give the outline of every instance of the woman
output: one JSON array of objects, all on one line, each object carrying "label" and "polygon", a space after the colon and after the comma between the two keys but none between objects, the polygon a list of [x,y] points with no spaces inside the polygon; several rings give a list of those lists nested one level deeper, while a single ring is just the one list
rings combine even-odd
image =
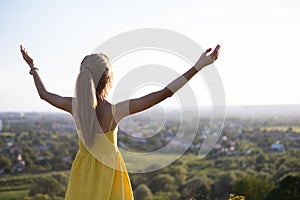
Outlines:
[{"label": "woman", "polygon": [[133,195],[129,177],[121,154],[118,149],[116,136],[118,123],[126,116],[145,110],[171,96],[178,90],[198,72],[206,66],[212,64],[218,57],[220,47],[218,44],[211,54],[207,54],[213,49],[206,50],[200,57],[196,64],[181,76],[176,79],[163,89],[149,94],[139,98],[127,100],[114,105],[106,100],[108,92],[112,85],[113,78],[113,74],[110,62],[107,56],[103,54],[94,54],[86,56],[81,63],[80,70],[76,83],[75,92],[75,97],[64,97],[48,92],[45,87],[39,75],[38,70],[34,65],[33,60],[28,54],[26,50],[21,46],[21,52],[24,59],[30,67],[30,73],[33,77],[40,98],[58,108],[68,112],[73,116],[80,142],[78,152],[72,165],[69,182],[65,199],[77,200],[106,200],[110,199],[115,200],[124,200],[133,199]]}]

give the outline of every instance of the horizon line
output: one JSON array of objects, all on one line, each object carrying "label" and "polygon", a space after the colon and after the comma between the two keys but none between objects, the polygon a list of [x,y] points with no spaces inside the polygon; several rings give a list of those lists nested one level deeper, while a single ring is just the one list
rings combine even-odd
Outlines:
[{"label": "horizon line", "polygon": [[[225,105],[225,109],[228,108],[236,108],[255,107],[277,107],[296,106],[300,106],[300,102],[299,104],[250,104],[232,105]],[[66,113],[66,111],[61,110],[57,109],[56,111],[52,110],[17,110],[19,111],[11,110],[0,110],[0,113]],[[206,105],[204,106],[198,106],[199,109],[209,109],[213,107],[210,105]],[[171,111],[177,110],[178,108],[167,107],[166,110]],[[184,110],[195,109],[193,108],[188,108]],[[215,106],[218,107],[220,106]]]}]

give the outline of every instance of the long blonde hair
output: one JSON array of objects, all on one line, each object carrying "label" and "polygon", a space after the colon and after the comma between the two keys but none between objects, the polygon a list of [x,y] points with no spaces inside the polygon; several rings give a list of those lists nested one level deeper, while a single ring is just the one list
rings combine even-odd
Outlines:
[{"label": "long blonde hair", "polygon": [[72,107],[73,115],[77,129],[80,133],[81,138],[86,146],[91,147],[93,145],[96,132],[96,127],[98,126],[101,128],[98,122],[95,110],[99,100],[99,98],[103,99],[108,95],[108,90],[111,86],[112,76],[111,64],[107,56],[103,54],[92,54],[85,57],[81,63],[80,72],[78,76],[76,81],[75,92],[75,96]]}]

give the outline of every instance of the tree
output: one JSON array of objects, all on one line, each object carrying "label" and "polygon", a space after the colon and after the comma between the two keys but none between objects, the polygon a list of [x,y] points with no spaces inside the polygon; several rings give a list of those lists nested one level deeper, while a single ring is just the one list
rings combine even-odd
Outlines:
[{"label": "tree", "polygon": [[135,198],[140,200],[144,200],[148,198],[152,198],[152,193],[148,186],[145,184],[141,184],[139,185],[138,185],[135,191]]},{"label": "tree", "polygon": [[25,197],[24,200],[49,200],[50,199],[49,195],[45,194],[36,194],[35,196],[31,197]]},{"label": "tree", "polygon": [[171,165],[167,168],[169,169],[169,173],[171,176],[175,178],[175,183],[176,185],[180,185],[184,184],[186,180],[186,176],[187,172],[185,168],[181,166]]},{"label": "tree", "polygon": [[213,197],[217,197],[217,198],[221,199],[227,196],[231,193],[233,189],[233,185],[236,178],[236,176],[232,173],[227,173],[222,175],[221,175],[219,179],[213,184],[213,191],[212,193]]},{"label": "tree", "polygon": [[51,176],[57,180],[57,181],[63,185],[67,185],[68,183],[68,176],[67,178],[66,174],[62,173],[56,173],[58,174],[54,174]]},{"label": "tree", "polygon": [[151,200],[179,200],[181,195],[180,196],[179,192],[175,191],[176,192],[164,192],[160,191],[156,193],[155,194]]},{"label": "tree", "polygon": [[11,159],[9,159],[6,157],[2,155],[0,155],[0,169],[2,169],[7,173],[11,173],[12,171],[12,164],[10,160]]},{"label": "tree", "polygon": [[193,198],[206,199],[210,199],[209,195],[211,187],[210,186],[210,179],[209,179],[205,176],[201,177],[195,177],[191,179],[189,179],[185,185],[183,187],[183,195],[187,197],[192,196]]},{"label": "tree", "polygon": [[266,198],[266,200],[274,200],[278,199],[285,200],[296,199],[300,199],[300,176],[298,176],[288,175],[280,181],[279,180],[278,186],[273,189],[268,195]]},{"label": "tree", "polygon": [[176,191],[178,186],[175,183],[175,178],[171,176],[168,174],[159,174],[159,175],[153,178],[150,185],[151,190],[154,192],[162,191],[163,192],[172,192]]},{"label": "tree", "polygon": [[259,154],[256,158],[256,164],[264,164],[266,162],[267,158],[265,154]]},{"label": "tree", "polygon": [[28,160],[26,160],[24,161],[29,161],[29,159],[33,162],[37,159],[35,158],[37,158],[35,149],[31,147],[26,145],[27,146],[23,148],[23,154],[26,154],[24,153],[28,154],[29,158]]},{"label": "tree", "polygon": [[241,195],[245,196],[246,199],[257,200],[264,200],[268,193],[274,188],[274,184],[271,183],[267,181],[254,177],[248,177],[250,176],[241,178],[234,183],[234,189],[233,189],[235,194]]},{"label": "tree", "polygon": [[27,153],[22,153],[22,157],[25,162],[26,166],[25,164],[26,168],[26,169],[30,169],[33,165],[33,161],[30,159],[30,155]]},{"label": "tree", "polygon": [[47,177],[43,177],[39,179],[34,183],[30,189],[29,194],[29,196],[34,196],[38,194],[46,194],[53,198],[53,197],[62,196],[64,195],[65,191],[65,186],[63,185],[56,179],[53,177],[49,176]]}]

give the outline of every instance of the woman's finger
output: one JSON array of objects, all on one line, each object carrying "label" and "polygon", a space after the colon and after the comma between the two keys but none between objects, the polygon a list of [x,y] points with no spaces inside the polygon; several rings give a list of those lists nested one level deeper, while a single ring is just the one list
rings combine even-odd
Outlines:
[{"label": "woman's finger", "polygon": [[220,48],[220,44],[219,46],[218,44],[212,53],[211,56],[214,57],[218,56]]},{"label": "woman's finger", "polygon": [[213,54],[218,54],[220,49],[220,45],[217,45],[212,53]]},{"label": "woman's finger", "polygon": [[220,45],[218,44],[215,49],[217,52],[219,51],[220,47]]}]

